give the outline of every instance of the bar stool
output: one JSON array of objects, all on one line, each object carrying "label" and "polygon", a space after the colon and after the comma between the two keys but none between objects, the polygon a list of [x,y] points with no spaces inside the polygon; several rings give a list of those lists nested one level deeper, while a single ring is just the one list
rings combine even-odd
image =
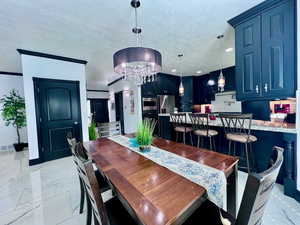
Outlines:
[{"label": "bar stool", "polygon": [[175,113],[170,115],[170,120],[173,125],[175,133],[176,133],[176,142],[178,142],[178,134],[182,134],[183,138],[183,142],[185,145],[186,141],[186,134],[189,133],[190,135],[191,144],[193,145],[192,136],[192,128],[187,126],[186,113]]},{"label": "bar stool", "polygon": [[218,114],[221,119],[225,132],[226,139],[229,141],[229,147],[228,154],[231,154],[231,145],[233,141],[234,146],[233,153],[234,157],[236,154],[236,143],[240,143],[245,145],[245,151],[247,167],[248,173],[250,173],[250,169],[249,156],[251,156],[252,160],[252,167],[255,167],[255,165],[252,148],[252,143],[258,140],[257,139],[254,135],[251,135],[252,114]]},{"label": "bar stool", "polygon": [[216,146],[214,137],[219,134],[218,133],[216,130],[210,129],[209,122],[209,118],[210,114],[192,113],[190,113],[189,116],[192,123],[193,132],[197,137],[197,147],[199,148],[201,142],[201,147],[203,147],[203,144],[204,138],[208,138],[209,139],[210,149],[216,151]]}]

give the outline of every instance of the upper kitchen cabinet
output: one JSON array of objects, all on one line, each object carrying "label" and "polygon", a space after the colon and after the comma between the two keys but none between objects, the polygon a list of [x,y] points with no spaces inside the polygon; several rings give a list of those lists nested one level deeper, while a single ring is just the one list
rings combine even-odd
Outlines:
[{"label": "upper kitchen cabinet", "polygon": [[159,73],[157,76],[155,81],[149,83],[143,84],[141,89],[142,91],[142,96],[145,97],[155,97],[158,95],[174,95],[174,96],[178,95],[179,80],[180,80],[178,76],[175,76],[167,74]]},{"label": "upper kitchen cabinet", "polygon": [[228,22],[235,28],[236,42],[236,78],[237,100],[266,99],[290,97],[295,95],[295,28],[295,0],[268,0],[238,16]]}]

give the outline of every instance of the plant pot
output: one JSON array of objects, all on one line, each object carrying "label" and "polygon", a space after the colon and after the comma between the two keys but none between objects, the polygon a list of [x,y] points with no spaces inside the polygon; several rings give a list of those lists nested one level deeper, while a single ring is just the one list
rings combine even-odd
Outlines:
[{"label": "plant pot", "polygon": [[14,147],[16,152],[18,152],[23,151],[23,150],[26,145],[25,143],[21,143],[19,144],[13,144]]},{"label": "plant pot", "polygon": [[151,145],[146,145],[148,146],[139,146],[139,150],[142,152],[147,152],[151,150]]}]

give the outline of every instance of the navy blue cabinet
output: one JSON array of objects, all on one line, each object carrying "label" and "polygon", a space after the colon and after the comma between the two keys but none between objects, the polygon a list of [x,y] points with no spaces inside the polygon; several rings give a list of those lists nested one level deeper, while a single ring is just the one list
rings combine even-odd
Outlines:
[{"label": "navy blue cabinet", "polygon": [[292,97],[295,95],[295,7],[295,0],[270,0],[264,2],[257,6],[234,18],[228,22],[235,27],[236,41],[236,77],[237,99],[240,100],[266,99]]},{"label": "navy blue cabinet", "polygon": [[261,23],[260,23],[262,17],[258,16],[237,26],[235,30],[236,34],[236,81],[237,95],[238,99],[245,99],[259,97],[261,94]]},{"label": "navy blue cabinet", "polygon": [[294,22],[295,18],[294,13],[294,5],[293,1],[289,1],[286,3],[278,6],[267,11],[262,14],[262,74],[263,96],[269,97],[286,96],[293,96],[295,91],[294,84],[295,86],[295,55],[294,51],[295,35],[295,26]]}]

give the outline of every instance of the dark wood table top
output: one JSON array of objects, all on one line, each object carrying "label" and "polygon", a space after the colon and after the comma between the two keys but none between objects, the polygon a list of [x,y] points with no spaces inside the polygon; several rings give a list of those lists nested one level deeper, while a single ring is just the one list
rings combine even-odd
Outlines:
[{"label": "dark wood table top", "polygon": [[[106,138],[103,138],[96,141],[84,143],[85,148],[90,152],[92,158],[98,167],[110,181],[114,187],[128,204],[130,212],[132,210],[142,224],[147,225],[160,225],[179,224],[195,210],[207,196],[204,188],[165,168],[142,156]],[[166,140],[157,137],[154,141],[154,145],[162,149],[215,168],[224,171],[227,177],[230,175],[238,161],[236,157],[226,155]]]}]

